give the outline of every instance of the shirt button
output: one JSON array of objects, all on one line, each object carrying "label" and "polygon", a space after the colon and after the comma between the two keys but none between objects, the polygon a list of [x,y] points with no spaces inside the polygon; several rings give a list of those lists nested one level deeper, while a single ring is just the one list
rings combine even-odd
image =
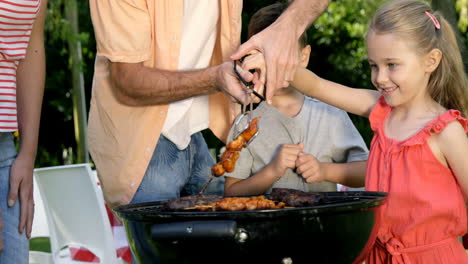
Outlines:
[{"label": "shirt button", "polygon": [[146,149],[146,153],[147,151],[149,153],[151,150],[148,146]]},{"label": "shirt button", "polygon": [[133,187],[136,185],[133,183],[131,183],[130,186]]},{"label": "shirt button", "polygon": [[163,112],[165,111],[161,110],[159,111],[160,115],[163,115],[165,113]]}]

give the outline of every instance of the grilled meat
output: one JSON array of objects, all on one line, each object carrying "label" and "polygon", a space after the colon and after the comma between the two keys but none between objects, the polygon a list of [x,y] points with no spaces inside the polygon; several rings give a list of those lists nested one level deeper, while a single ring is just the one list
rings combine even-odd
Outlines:
[{"label": "grilled meat", "polygon": [[233,211],[254,210],[273,209],[284,208],[286,204],[281,202],[277,203],[271,200],[265,198],[265,196],[243,197],[229,197],[223,198],[213,195],[191,195],[168,201],[164,209],[171,211],[183,210],[206,211]]},{"label": "grilled meat", "polygon": [[179,210],[187,208],[191,208],[201,204],[204,204],[213,203],[217,201],[222,198],[221,196],[213,195],[188,195],[190,196],[186,196],[171,200],[167,201],[167,202],[164,209],[169,210]]},{"label": "grilled meat", "polygon": [[270,199],[279,202],[284,202],[287,206],[298,207],[314,206],[319,204],[323,198],[322,194],[315,192],[305,192],[297,190],[292,189],[280,188],[274,188],[269,196]]},{"label": "grilled meat", "polygon": [[284,208],[285,204],[281,202],[276,204],[274,201],[267,199],[263,196],[247,197],[227,197],[222,199],[217,202],[215,206],[217,211],[233,211],[250,210],[254,210],[273,209]]},{"label": "grilled meat", "polygon": [[252,119],[247,129],[244,130],[241,135],[244,139],[246,143],[250,141],[252,137],[256,134],[258,130],[258,126],[257,124],[260,118],[260,115],[259,117]]},{"label": "grilled meat", "polygon": [[239,156],[239,152],[252,138],[258,130],[258,126],[257,124],[261,116],[260,116],[251,120],[250,124],[242,133],[233,140],[226,145],[226,149],[223,153],[219,162],[212,167],[212,175],[216,177],[222,176],[226,172],[232,172],[235,168],[235,164]]},{"label": "grilled meat", "polygon": [[248,197],[223,197],[215,195],[194,195],[186,196],[172,200],[167,201],[163,210],[174,211],[183,210],[206,211],[234,211],[253,210],[276,209],[288,207],[301,207],[314,206],[322,203],[326,199],[321,193],[315,192],[305,192],[292,189],[280,188],[274,188],[268,197],[268,200],[264,195]]}]

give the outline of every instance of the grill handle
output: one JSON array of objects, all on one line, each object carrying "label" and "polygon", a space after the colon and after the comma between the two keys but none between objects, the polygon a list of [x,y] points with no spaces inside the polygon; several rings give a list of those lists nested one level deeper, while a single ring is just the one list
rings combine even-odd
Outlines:
[{"label": "grill handle", "polygon": [[178,222],[159,224],[155,224],[151,226],[151,235],[153,239],[207,239],[217,238],[220,239],[236,239],[240,230],[237,229],[237,222],[230,220],[209,220],[207,221],[198,221]]}]

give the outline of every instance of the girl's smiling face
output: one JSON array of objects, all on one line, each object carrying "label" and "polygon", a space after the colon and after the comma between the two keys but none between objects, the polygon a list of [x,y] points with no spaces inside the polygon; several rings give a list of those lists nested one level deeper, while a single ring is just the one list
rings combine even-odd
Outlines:
[{"label": "girl's smiling face", "polygon": [[390,33],[386,34],[378,34],[370,31],[367,37],[368,54],[368,58],[371,69],[371,79],[373,84],[376,88],[384,97],[387,103],[392,106],[407,105],[419,99],[424,99],[430,74],[427,70],[425,64],[425,56],[417,53],[415,48],[411,46],[412,42],[407,40],[406,41],[398,37],[398,35]]}]

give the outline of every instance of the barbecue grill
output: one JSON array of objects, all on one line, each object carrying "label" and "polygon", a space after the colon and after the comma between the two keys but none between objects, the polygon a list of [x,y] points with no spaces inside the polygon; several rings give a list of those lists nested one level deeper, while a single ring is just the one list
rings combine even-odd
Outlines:
[{"label": "barbecue grill", "polygon": [[375,223],[375,209],[386,199],[386,193],[376,192],[325,192],[323,201],[316,206],[248,211],[214,211],[204,212],[182,211],[164,211],[164,201],[120,206],[114,209],[123,220],[129,236],[129,243],[139,263],[205,263],[261,263],[272,264],[291,263],[295,264],[308,263],[327,263],[336,264],[343,263],[350,264],[357,258],[368,240]]}]

